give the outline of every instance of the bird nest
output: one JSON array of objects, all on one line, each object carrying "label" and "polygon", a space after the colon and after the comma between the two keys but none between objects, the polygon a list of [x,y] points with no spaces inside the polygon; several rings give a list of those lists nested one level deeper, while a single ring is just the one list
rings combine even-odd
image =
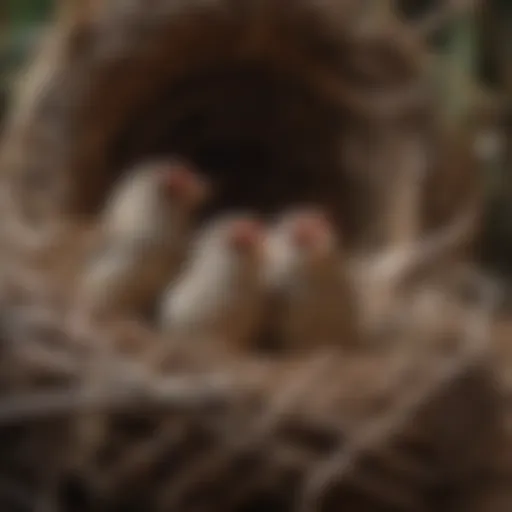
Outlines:
[{"label": "bird nest", "polygon": [[[455,186],[462,161],[436,139],[421,63],[421,46],[402,24],[366,23],[359,2],[157,0],[153,2],[90,2],[66,12],[53,29],[23,86],[7,127],[2,155],[3,187],[0,365],[0,502],[3,510],[32,510],[39,506],[60,510],[464,510],[483,489],[501,440],[499,397],[487,364],[486,308],[482,301],[467,306],[474,323],[462,322],[454,338],[416,343],[412,332],[404,342],[349,350],[320,348],[308,355],[206,354],[170,347],[148,327],[123,318],[100,324],[84,319],[78,327],[69,314],[70,290],[67,272],[81,255],[85,232],[77,227],[76,216],[94,214],[125,165],[155,154],[179,153],[206,169],[221,193],[211,211],[239,206],[271,213],[299,201],[318,202],[330,210],[350,243],[373,242],[396,232],[382,222],[403,184],[394,173],[410,167],[414,184],[420,174],[428,177],[417,196],[420,230],[446,220],[459,203],[450,196],[438,201],[432,194],[442,176],[464,202],[474,191],[472,177]],[[411,150],[434,155],[424,170],[409,158]],[[65,229],[50,233],[45,220],[64,220]]]}]

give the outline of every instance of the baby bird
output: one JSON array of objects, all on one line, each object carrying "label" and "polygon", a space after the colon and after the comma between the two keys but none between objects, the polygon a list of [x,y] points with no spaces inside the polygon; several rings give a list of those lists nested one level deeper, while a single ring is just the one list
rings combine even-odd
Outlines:
[{"label": "baby bird", "polygon": [[193,214],[206,199],[210,189],[208,182],[188,166],[177,162],[152,162],[132,169],[115,189],[102,214],[100,224],[102,245],[86,267],[83,279],[80,284],[79,298],[92,312],[144,312],[178,269],[186,249]]},{"label": "baby bird", "polygon": [[409,302],[405,302],[400,325],[406,334],[410,329],[416,336],[417,343],[424,341],[428,343],[450,341],[454,340],[459,341],[464,335],[464,327],[468,322],[468,314],[469,308],[462,301],[438,284],[433,283],[424,285],[406,295]]},{"label": "baby bird", "polygon": [[278,343],[284,348],[303,350],[322,344],[356,344],[357,337],[355,313],[351,290],[342,266],[340,241],[336,236],[332,226],[321,210],[303,208],[289,211],[282,216],[270,231],[268,238],[268,263],[265,276],[266,286],[275,301],[273,311],[275,335]]},{"label": "baby bird", "polygon": [[162,298],[160,314],[160,324],[162,331],[174,341],[181,342],[207,342],[206,348],[217,347],[244,347],[250,342],[260,319],[264,296],[262,282],[264,235],[264,229],[260,222],[251,216],[240,214],[232,214],[215,219],[205,226],[197,236],[188,265],[175,283],[171,283]]},{"label": "baby bird", "polygon": [[421,239],[405,244],[390,247],[369,255],[355,257],[348,261],[350,279],[356,293],[358,308],[360,312],[360,330],[369,338],[378,339],[384,334],[394,331],[397,326],[409,321],[408,314],[402,312],[411,308],[414,301],[416,307],[425,311],[425,318],[430,315],[434,304],[440,304],[446,299],[430,291],[420,292],[411,296],[408,292],[418,288],[418,284],[439,274],[444,267],[452,269],[453,258],[471,238],[476,221],[476,213],[470,209],[458,215],[452,222]]}]

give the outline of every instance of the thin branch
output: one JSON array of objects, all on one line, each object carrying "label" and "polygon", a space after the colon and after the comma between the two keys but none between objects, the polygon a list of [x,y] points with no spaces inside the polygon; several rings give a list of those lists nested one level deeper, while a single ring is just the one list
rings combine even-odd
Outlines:
[{"label": "thin branch", "polygon": [[116,411],[121,412],[158,409],[199,409],[207,407],[216,407],[226,403],[230,389],[222,382],[222,378],[208,377],[201,379],[193,377],[177,377],[163,380],[151,388],[143,389],[125,387],[118,389],[111,387],[93,392],[85,392],[80,389],[71,389],[62,391],[40,392],[13,395],[0,399],[0,425],[30,420],[47,419],[51,417],[102,410],[106,412]]}]

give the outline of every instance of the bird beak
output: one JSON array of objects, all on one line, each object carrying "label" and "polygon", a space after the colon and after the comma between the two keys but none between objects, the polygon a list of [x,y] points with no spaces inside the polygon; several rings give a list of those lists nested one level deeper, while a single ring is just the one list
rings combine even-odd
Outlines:
[{"label": "bird beak", "polygon": [[195,207],[207,201],[212,196],[212,186],[208,179],[191,169],[184,167],[178,167],[170,169],[165,176],[166,188],[169,194],[190,206]]},{"label": "bird beak", "polygon": [[234,226],[229,236],[230,245],[236,250],[240,252],[249,253],[253,252],[258,255],[263,252],[264,244],[263,227],[256,221],[247,220],[245,221],[241,221]]},{"label": "bird beak", "polygon": [[300,250],[309,254],[312,261],[321,260],[331,252],[333,242],[332,233],[330,225],[324,216],[306,216],[298,220],[293,227],[291,235],[293,244]]}]

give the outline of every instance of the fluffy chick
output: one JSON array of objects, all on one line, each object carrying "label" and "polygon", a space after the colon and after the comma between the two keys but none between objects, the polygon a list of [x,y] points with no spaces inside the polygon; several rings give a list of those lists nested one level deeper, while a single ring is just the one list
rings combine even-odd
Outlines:
[{"label": "fluffy chick", "polygon": [[341,241],[335,235],[333,227],[322,211],[311,208],[287,211],[276,223],[269,233],[267,267],[265,276],[266,286],[273,298],[275,339],[285,348],[304,349],[328,343],[343,345],[355,345],[357,338],[353,294],[345,275],[342,263]]},{"label": "fluffy chick", "polygon": [[[403,322],[400,318],[410,305],[406,304],[411,300],[406,290],[413,289],[424,280],[438,275],[444,267],[451,268],[453,256],[469,239],[474,229],[475,214],[471,208],[455,218],[452,222],[417,241],[391,247],[363,257],[354,257],[348,262],[350,279],[356,292],[358,307],[360,314],[360,330],[370,338],[378,339],[383,333],[394,330],[393,326]],[[430,292],[421,293],[422,299],[418,299],[423,305],[418,307],[426,312],[442,301],[441,295],[435,295]]]},{"label": "fluffy chick", "polygon": [[250,342],[259,322],[264,298],[262,282],[264,228],[258,220],[248,215],[232,214],[217,218],[206,225],[198,235],[192,250],[189,263],[175,283],[171,283],[162,298],[160,310],[160,328],[170,339],[180,342],[195,342],[200,341],[218,347],[244,347]]},{"label": "fluffy chick", "polygon": [[119,184],[108,201],[100,220],[102,246],[92,256],[80,284],[79,297],[91,311],[100,312],[144,312],[161,291],[165,284],[178,270],[187,246],[191,223],[194,213],[205,200],[209,191],[209,184],[190,167],[180,162],[154,162],[133,168]]}]

